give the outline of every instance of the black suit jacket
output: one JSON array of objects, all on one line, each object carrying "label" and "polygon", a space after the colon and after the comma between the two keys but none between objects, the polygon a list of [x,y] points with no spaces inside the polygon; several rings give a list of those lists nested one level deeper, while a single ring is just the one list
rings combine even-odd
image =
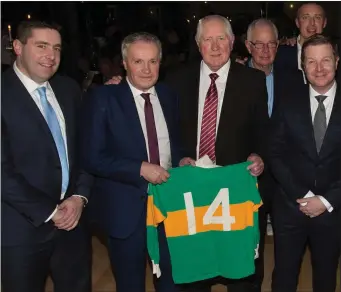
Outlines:
[{"label": "black suit jacket", "polygon": [[[246,67],[242,65],[232,61],[228,75],[220,117],[216,141],[216,156],[218,165],[227,165],[244,162],[251,153],[256,153],[264,158],[265,152],[266,135],[268,124],[267,101],[267,93],[264,73],[254,69]],[[196,158],[198,115],[199,83],[200,75],[200,62],[196,62],[180,69],[167,75],[165,82],[169,84],[179,95],[180,118],[182,141],[185,155],[194,159]]]},{"label": "black suit jacket", "polygon": [[[62,173],[59,157],[53,137],[45,120],[32,98],[11,67],[2,76],[1,114],[2,120],[1,129],[2,167],[1,171],[2,187],[1,205],[2,225],[2,245],[12,245],[42,242],[52,238],[56,230],[52,222],[44,223],[60,202]],[[78,111],[81,94],[80,90],[74,81],[66,77],[56,75],[49,81],[65,117],[70,177],[69,184],[65,197],[66,198],[74,194],[78,194],[88,197],[90,192],[90,187],[92,183],[92,177],[85,173],[80,171],[79,167],[78,138]]]},{"label": "black suit jacket", "polygon": [[272,172],[280,187],[279,191],[279,195],[291,205],[297,208],[296,199],[304,197],[310,189],[315,195],[321,195],[325,197],[336,210],[340,208],[341,202],[341,188],[340,173],[341,151],[341,84],[338,83],[332,114],[329,122],[328,127],[320,153],[317,152],[315,143],[310,105],[309,90],[309,86],[302,84],[294,89],[289,85],[280,98],[280,105],[272,122],[272,131],[269,148],[269,160]]}]

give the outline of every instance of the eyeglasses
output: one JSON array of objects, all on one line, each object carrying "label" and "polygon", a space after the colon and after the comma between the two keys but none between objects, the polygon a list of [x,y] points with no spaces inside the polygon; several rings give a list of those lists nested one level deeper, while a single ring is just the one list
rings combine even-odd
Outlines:
[{"label": "eyeglasses", "polygon": [[270,42],[266,44],[264,43],[255,43],[250,41],[250,42],[255,48],[259,50],[264,49],[265,45],[270,49],[278,48],[277,47],[277,42]]}]

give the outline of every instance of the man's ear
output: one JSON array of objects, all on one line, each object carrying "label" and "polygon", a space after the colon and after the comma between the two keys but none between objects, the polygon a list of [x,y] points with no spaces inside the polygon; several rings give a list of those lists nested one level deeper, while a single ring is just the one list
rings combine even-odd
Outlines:
[{"label": "man's ear", "polygon": [[124,62],[122,62],[125,70],[127,70],[127,65],[125,60],[122,61]]},{"label": "man's ear", "polygon": [[17,39],[16,38],[13,42],[13,47],[14,51],[17,56],[21,56],[23,47],[24,45]]}]

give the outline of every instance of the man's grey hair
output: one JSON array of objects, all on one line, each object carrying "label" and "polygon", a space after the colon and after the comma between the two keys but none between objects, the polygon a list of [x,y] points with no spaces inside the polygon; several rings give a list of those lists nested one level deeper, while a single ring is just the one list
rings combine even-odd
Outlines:
[{"label": "man's grey hair", "polygon": [[202,34],[203,25],[206,21],[215,20],[219,20],[223,22],[225,27],[225,29],[227,36],[232,37],[234,36],[232,28],[230,23],[228,19],[220,15],[209,15],[200,19],[198,23],[197,28],[195,39],[197,43],[198,44],[199,44]]},{"label": "man's grey hair", "polygon": [[130,45],[136,42],[140,41],[148,43],[153,43],[158,47],[159,51],[159,57],[161,61],[162,55],[162,46],[160,41],[158,37],[154,35],[147,32],[137,32],[126,36],[122,42],[121,48],[121,52],[123,60],[125,60],[127,56],[127,51]]},{"label": "man's grey hair", "polygon": [[247,39],[248,41],[252,41],[253,33],[254,29],[258,26],[268,26],[272,29],[274,34],[276,38],[277,41],[278,39],[278,30],[274,23],[271,20],[263,18],[262,18],[254,20],[248,27],[247,32]]}]

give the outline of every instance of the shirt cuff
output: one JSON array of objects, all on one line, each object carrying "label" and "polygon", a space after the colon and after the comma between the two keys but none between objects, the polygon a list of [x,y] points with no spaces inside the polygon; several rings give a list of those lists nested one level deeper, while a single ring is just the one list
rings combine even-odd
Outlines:
[{"label": "shirt cuff", "polygon": [[322,196],[317,196],[319,197],[321,201],[325,206],[328,211],[328,212],[332,212],[333,210],[333,208],[331,204]]},{"label": "shirt cuff", "polygon": [[[332,212],[334,208],[332,206],[323,196],[318,196],[321,201],[325,206],[328,211],[328,212]],[[313,197],[316,195],[312,192],[310,191],[303,197],[306,198]],[[301,206],[304,206],[308,203],[301,203]]]},{"label": "shirt cuff", "polygon": [[75,194],[71,196],[75,196],[80,197],[85,199],[87,205],[88,201],[89,200],[85,197],[81,195],[80,195]]},{"label": "shirt cuff", "polygon": [[[303,197],[306,198],[314,197],[316,195],[312,192],[310,191]],[[306,202],[304,203],[299,204],[302,206],[306,206],[308,204]]]},{"label": "shirt cuff", "polygon": [[49,222],[56,213],[58,210],[58,204],[55,209],[51,215],[49,216],[45,222],[45,223]]}]

